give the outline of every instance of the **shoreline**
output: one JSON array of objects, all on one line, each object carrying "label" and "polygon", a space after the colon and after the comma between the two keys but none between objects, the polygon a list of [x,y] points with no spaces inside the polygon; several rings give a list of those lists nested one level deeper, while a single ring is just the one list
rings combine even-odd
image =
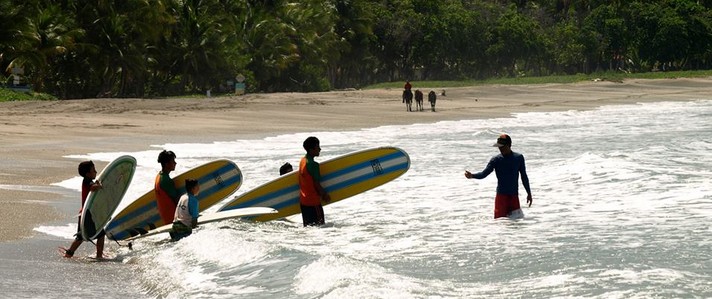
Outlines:
[{"label": "shoreline", "polygon": [[[3,112],[0,134],[4,143],[0,151],[0,161],[6,167],[0,177],[0,203],[5,211],[0,219],[0,243],[31,237],[36,234],[32,229],[41,224],[65,219],[69,222],[76,215],[58,209],[56,203],[65,196],[53,192],[49,185],[76,176],[77,159],[64,158],[68,155],[97,152],[146,150],[152,145],[168,143],[193,143],[261,138],[280,134],[315,131],[334,131],[453,120],[509,117],[514,113],[596,109],[600,106],[663,101],[685,101],[709,97],[712,92],[712,78],[690,78],[686,79],[632,79],[619,83],[604,81],[567,84],[517,85],[495,85],[453,88],[446,88],[446,97],[440,95],[441,88],[432,88],[439,94],[435,112],[431,112],[427,100],[423,112],[407,112],[400,98],[401,89],[388,89],[299,93],[256,94],[207,98],[169,99],[99,99],[52,101],[2,102],[0,108]],[[72,205],[79,209],[79,196]],[[103,169],[105,163],[97,163],[97,170]]]}]

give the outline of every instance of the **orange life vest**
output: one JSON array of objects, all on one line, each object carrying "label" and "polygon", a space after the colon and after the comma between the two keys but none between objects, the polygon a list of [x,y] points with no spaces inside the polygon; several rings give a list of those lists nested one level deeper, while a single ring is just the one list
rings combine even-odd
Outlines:
[{"label": "orange life vest", "polygon": [[317,206],[321,205],[321,197],[316,188],[313,176],[308,170],[307,167],[308,160],[306,156],[301,159],[299,167],[299,175],[300,197],[300,204],[307,206]]},{"label": "orange life vest", "polygon": [[166,191],[162,189],[160,185],[161,179],[161,172],[156,176],[154,188],[157,204],[158,211],[164,225],[173,223],[176,206],[173,200]]}]

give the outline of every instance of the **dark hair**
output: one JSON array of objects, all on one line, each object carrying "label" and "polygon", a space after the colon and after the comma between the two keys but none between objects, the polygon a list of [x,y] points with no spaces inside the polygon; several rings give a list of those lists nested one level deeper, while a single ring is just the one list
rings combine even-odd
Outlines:
[{"label": "dark hair", "polygon": [[85,162],[81,162],[78,166],[78,171],[79,175],[83,177],[94,167],[94,163],[91,161],[83,161]]},{"label": "dark hair", "polygon": [[186,179],[185,182],[185,186],[186,192],[190,192],[194,187],[198,185],[198,181],[194,179]]},{"label": "dark hair", "polygon": [[280,167],[279,172],[280,170],[280,175],[283,175],[292,171],[293,169],[292,165],[288,162],[286,162]]},{"label": "dark hair", "polygon": [[307,151],[316,147],[319,146],[319,142],[320,143],[318,138],[313,136],[309,136],[311,137],[306,138],[304,142],[303,143],[303,148]]},{"label": "dark hair", "polygon": [[176,158],[176,155],[171,151],[164,150],[160,153],[159,153],[157,161],[163,165],[164,164]]},{"label": "dark hair", "polygon": [[505,146],[510,146],[512,145],[512,141],[510,136],[506,134],[502,134],[498,137],[497,142],[499,144],[501,144]]}]

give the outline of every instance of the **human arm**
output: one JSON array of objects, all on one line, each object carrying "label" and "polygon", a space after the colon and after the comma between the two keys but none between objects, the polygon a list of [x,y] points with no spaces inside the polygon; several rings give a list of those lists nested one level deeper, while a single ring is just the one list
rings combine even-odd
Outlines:
[{"label": "human arm", "polygon": [[90,186],[90,191],[94,192],[95,191],[103,188],[103,186],[100,181],[96,180]]},{"label": "human arm", "polygon": [[486,177],[491,173],[494,171],[494,166],[496,162],[496,158],[492,158],[485,168],[485,169],[478,173],[474,173],[474,174],[468,171],[465,171],[465,177],[469,179],[482,179]]},{"label": "human arm", "polygon": [[191,226],[192,228],[196,228],[199,215],[199,205],[197,199],[193,198],[190,198],[188,204],[189,213],[190,213],[192,219],[191,222]]},{"label": "human arm", "polygon": [[522,156],[520,168],[519,169],[522,181],[522,183],[527,193],[527,201],[529,208],[533,202],[530,186],[528,176],[526,172],[525,160],[523,156]]},{"label": "human arm", "polygon": [[311,163],[307,165],[307,170],[310,174],[313,180],[313,184],[317,192],[320,196],[322,201],[326,202],[330,202],[331,199],[329,194],[326,191],[321,184],[321,178],[319,164],[317,163]]}]

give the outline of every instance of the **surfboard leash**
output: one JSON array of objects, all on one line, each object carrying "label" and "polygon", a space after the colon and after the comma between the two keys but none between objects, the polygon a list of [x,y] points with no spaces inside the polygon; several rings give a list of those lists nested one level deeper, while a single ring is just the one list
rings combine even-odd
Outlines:
[{"label": "surfboard leash", "polygon": [[129,250],[133,250],[132,246],[132,242],[130,241],[125,245],[121,244],[117,239],[115,239],[113,234],[109,234],[111,235],[111,237],[110,239],[114,241],[118,246],[123,247],[128,247]]}]

